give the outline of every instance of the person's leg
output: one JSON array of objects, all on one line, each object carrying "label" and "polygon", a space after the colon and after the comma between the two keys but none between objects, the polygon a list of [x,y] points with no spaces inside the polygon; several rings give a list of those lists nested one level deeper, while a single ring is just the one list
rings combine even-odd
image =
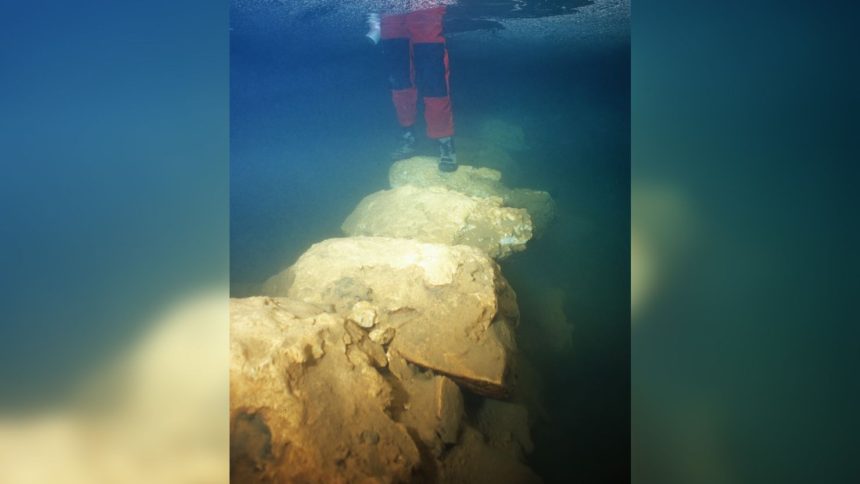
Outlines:
[{"label": "person's leg", "polygon": [[415,81],[422,95],[424,102],[428,137],[439,140],[441,152],[440,168],[444,170],[456,169],[453,147],[454,124],[450,98],[448,54],[443,34],[443,20],[445,6],[406,14],[406,23],[413,46]]},{"label": "person's leg", "polygon": [[406,20],[406,15],[391,15],[382,17],[381,24],[381,41],[384,57],[386,61],[393,102],[399,124],[403,129],[400,146],[392,155],[395,158],[404,158],[409,156],[414,152],[415,138],[412,128],[416,120],[417,112],[417,93],[414,83],[414,71],[412,63],[412,50]]}]

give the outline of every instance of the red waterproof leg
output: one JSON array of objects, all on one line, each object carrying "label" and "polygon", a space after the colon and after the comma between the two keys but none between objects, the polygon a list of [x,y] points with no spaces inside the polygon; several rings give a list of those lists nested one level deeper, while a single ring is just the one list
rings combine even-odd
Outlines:
[{"label": "red waterproof leg", "polygon": [[415,43],[445,42],[443,35],[443,26],[442,21],[447,7],[439,7],[411,12],[405,15],[405,22],[411,41]]},{"label": "red waterproof leg", "polygon": [[424,97],[425,113],[425,120],[427,124],[427,136],[432,139],[438,139],[453,136],[454,132],[453,118],[450,97]]},{"label": "red waterproof leg", "polygon": [[406,14],[402,14],[400,15],[386,15],[381,18],[381,39],[408,38],[409,36],[409,31],[406,22]]},{"label": "red waterproof leg", "polygon": [[[450,98],[449,68],[448,57],[443,30],[443,17],[445,13],[445,6],[408,13],[405,21],[413,46],[413,52],[422,51],[428,55],[422,59],[414,58],[415,63],[423,62],[427,64],[415,68],[423,72],[427,75],[417,77],[417,82],[425,84],[419,86],[424,93],[425,118],[428,137],[435,139],[452,136],[454,132],[453,116]],[[440,48],[433,47],[439,44]]]},{"label": "red waterproof leg", "polygon": [[386,53],[389,63],[389,68],[394,74],[390,74],[392,81],[392,99],[399,124],[403,127],[410,127],[415,123],[417,114],[417,91],[414,84],[414,69],[412,63],[411,41],[409,43],[409,31],[407,27],[407,15],[384,16],[381,20],[381,36],[383,49],[391,51]]},{"label": "red waterproof leg", "polygon": [[414,87],[408,89],[398,90],[392,90],[392,98],[399,125],[405,128],[413,126],[416,120],[417,114],[417,89]]}]

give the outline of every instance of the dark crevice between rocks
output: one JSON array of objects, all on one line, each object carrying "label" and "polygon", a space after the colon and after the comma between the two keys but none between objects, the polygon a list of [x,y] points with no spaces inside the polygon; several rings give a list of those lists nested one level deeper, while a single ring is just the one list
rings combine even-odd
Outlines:
[{"label": "dark crevice between rocks", "polygon": [[419,452],[420,460],[420,464],[413,474],[413,478],[411,482],[420,483],[434,483],[438,482],[439,472],[436,459],[432,451],[420,438],[416,429],[407,426],[407,432],[415,444]]}]

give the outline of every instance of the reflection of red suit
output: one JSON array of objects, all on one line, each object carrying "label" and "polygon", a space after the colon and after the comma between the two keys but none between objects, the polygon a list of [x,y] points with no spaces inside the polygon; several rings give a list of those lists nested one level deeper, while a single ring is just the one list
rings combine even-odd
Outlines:
[{"label": "reflection of red suit", "polygon": [[442,6],[398,15],[383,16],[381,23],[381,36],[383,49],[388,66],[393,100],[399,122],[402,127],[410,127],[415,123],[417,112],[417,99],[419,90],[424,101],[424,112],[428,137],[435,139],[452,136],[454,132],[452,112],[449,91],[449,66],[442,22],[446,7]]}]

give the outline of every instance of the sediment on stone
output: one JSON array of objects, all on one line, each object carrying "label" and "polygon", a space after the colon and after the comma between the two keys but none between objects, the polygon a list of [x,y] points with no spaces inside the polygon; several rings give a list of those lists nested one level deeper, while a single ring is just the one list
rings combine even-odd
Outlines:
[{"label": "sediment on stone", "polygon": [[280,298],[254,297],[231,300],[230,418],[231,422],[231,479],[235,482],[357,482],[368,479],[377,479],[381,482],[408,482],[421,463],[417,447],[405,428],[391,419],[386,410],[391,401],[391,387],[374,367],[374,355],[361,345],[362,339],[350,334],[349,322],[328,312],[301,318],[289,311],[294,302]]},{"label": "sediment on stone", "polygon": [[410,186],[426,188],[431,187],[441,187],[473,197],[488,198],[496,197],[503,201],[503,206],[525,209],[531,217],[534,237],[540,238],[555,218],[556,205],[550,194],[544,191],[506,187],[501,180],[501,172],[490,168],[463,165],[454,173],[440,173],[435,158],[423,156],[416,156],[393,164],[389,171],[389,181],[392,188]]},{"label": "sediment on stone", "polygon": [[[530,483],[533,474],[523,464],[502,462],[524,455],[511,452],[529,442],[521,407],[487,400],[475,419],[479,427],[467,424],[462,391],[453,380],[410,364],[391,346],[379,356],[382,347],[371,341],[365,329],[337,315],[324,312],[309,314],[311,306],[288,298],[254,297],[231,300],[230,424],[231,428],[231,481],[238,482],[464,482],[494,470],[482,466],[499,466]],[[289,311],[297,308],[306,310],[301,318]],[[474,437],[483,428],[489,440]],[[515,434],[515,448],[506,436]]]},{"label": "sediment on stone", "polygon": [[452,377],[476,393],[494,397],[504,397],[508,392],[506,378],[511,352],[517,350],[513,332],[519,317],[514,293],[502,275],[498,265],[483,252],[472,247],[422,243],[412,240],[377,237],[350,237],[326,240],[311,247],[293,266],[272,278],[264,285],[269,295],[290,297],[321,307],[327,307],[347,318],[358,304],[377,314],[374,328],[394,332],[389,345],[409,361]]},{"label": "sediment on stone", "polygon": [[532,224],[530,216],[525,209],[504,207],[502,199],[497,197],[473,197],[442,187],[421,188],[409,185],[381,191],[365,197],[343,223],[342,230],[349,236],[383,236],[450,245],[468,245],[479,249],[496,259],[504,258],[515,252],[525,250],[526,244],[532,235]]}]

